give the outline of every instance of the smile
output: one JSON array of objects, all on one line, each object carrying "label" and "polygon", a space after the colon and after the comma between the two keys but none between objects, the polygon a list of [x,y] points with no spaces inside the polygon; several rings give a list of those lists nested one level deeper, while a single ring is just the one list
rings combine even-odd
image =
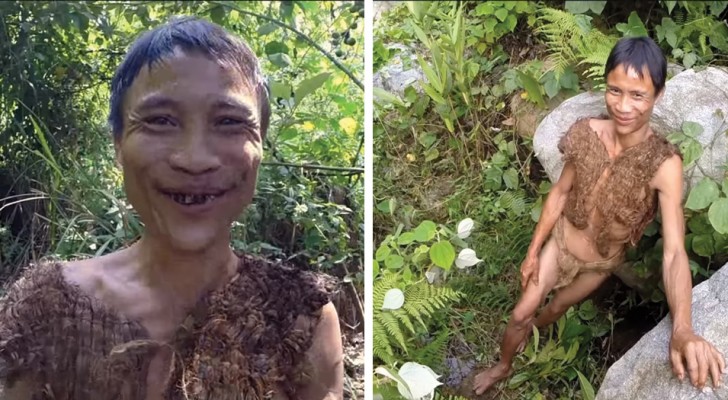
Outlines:
[{"label": "smile", "polygon": [[194,193],[172,192],[163,191],[163,194],[180,205],[187,206],[191,206],[206,205],[223,196],[226,192],[225,190],[208,193]]}]

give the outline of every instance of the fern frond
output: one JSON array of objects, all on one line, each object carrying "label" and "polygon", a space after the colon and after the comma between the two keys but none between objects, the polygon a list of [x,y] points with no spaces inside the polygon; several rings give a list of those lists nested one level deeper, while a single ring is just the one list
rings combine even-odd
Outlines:
[{"label": "fern frond", "polygon": [[407,347],[403,332],[396,317],[392,313],[388,312],[382,312],[377,315],[375,315],[375,319],[381,324],[389,335],[389,337],[394,339],[399,346],[407,353]]},{"label": "fern frond", "polygon": [[437,365],[442,364],[446,356],[447,346],[452,332],[448,330],[443,330],[431,341],[423,347],[412,352],[412,358],[425,365],[428,365],[433,367]]}]

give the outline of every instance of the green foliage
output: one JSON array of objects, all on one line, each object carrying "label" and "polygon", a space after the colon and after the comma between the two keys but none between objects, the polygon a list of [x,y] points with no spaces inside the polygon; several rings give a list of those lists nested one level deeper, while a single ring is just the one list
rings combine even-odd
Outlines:
[{"label": "green foliage", "polygon": [[[434,318],[437,311],[445,308],[459,299],[461,295],[457,292],[447,287],[436,287],[422,281],[407,285],[402,283],[400,275],[392,273],[385,273],[381,278],[375,281],[373,288],[373,350],[375,357],[387,364],[392,364],[405,355],[409,355],[413,337],[427,331],[429,321]],[[401,309],[394,310],[382,310],[384,295],[391,289],[400,288],[405,285],[404,292],[405,302]],[[429,359],[435,354],[440,354],[443,342],[442,337],[440,340],[431,342],[429,346],[425,346],[418,352],[420,356]],[[420,361],[409,357],[408,360]]]}]

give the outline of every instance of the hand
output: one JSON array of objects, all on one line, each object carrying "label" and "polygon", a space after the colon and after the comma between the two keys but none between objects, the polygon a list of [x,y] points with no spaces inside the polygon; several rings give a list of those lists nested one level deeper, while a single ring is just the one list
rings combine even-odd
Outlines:
[{"label": "hand", "polygon": [[722,354],[711,344],[690,330],[681,330],[673,333],[670,344],[670,358],[674,374],[682,381],[685,376],[685,360],[691,383],[701,390],[706,384],[709,371],[712,378],[714,388],[719,387],[721,376],[725,370],[726,365]]},{"label": "hand", "polygon": [[522,291],[525,291],[529,281],[531,281],[536,285],[538,285],[539,268],[538,255],[528,253],[521,265],[521,283]]}]

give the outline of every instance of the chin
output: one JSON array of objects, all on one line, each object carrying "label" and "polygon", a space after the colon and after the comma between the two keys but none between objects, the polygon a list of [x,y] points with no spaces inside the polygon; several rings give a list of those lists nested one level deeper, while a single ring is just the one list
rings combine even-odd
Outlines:
[{"label": "chin", "polygon": [[227,245],[228,238],[227,231],[225,235],[223,235],[219,232],[214,232],[211,230],[205,230],[200,228],[187,230],[179,229],[175,230],[168,239],[171,248],[181,252],[192,253],[202,252],[212,247],[216,247],[220,241],[224,241]]}]

